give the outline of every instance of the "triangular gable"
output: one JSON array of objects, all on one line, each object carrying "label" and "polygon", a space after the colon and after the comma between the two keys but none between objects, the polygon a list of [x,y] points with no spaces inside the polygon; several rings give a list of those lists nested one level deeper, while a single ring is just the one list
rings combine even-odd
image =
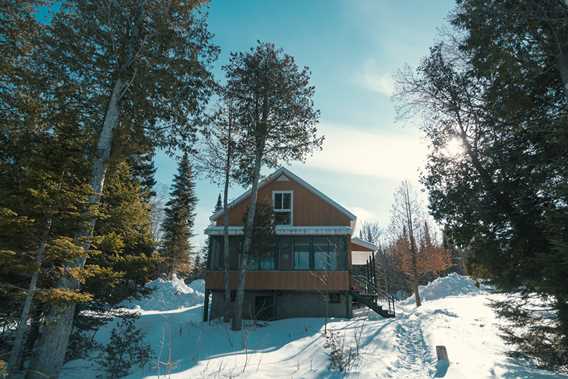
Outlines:
[{"label": "triangular gable", "polygon": [[[332,206],[354,223],[355,223],[357,217],[345,208],[293,173],[289,170],[283,167],[281,167],[262,180],[259,184],[259,191],[265,186],[276,180],[281,181],[284,177],[295,182],[309,191],[324,201]],[[230,209],[248,198],[252,191],[249,189],[238,197],[228,204],[228,208]],[[211,221],[214,221],[224,214],[223,209],[213,214],[210,218]]]}]

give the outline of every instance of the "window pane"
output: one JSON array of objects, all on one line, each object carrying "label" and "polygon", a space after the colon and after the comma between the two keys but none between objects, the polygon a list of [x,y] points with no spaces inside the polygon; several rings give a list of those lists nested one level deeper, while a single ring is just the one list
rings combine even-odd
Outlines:
[{"label": "window pane", "polygon": [[253,255],[249,255],[247,259],[247,270],[250,271],[254,271],[258,270],[258,259],[257,257]]},{"label": "window pane", "polygon": [[294,242],[294,268],[301,270],[310,269],[310,242],[309,238],[296,238]]},{"label": "window pane", "polygon": [[284,194],[283,195],[283,204],[282,208],[285,209],[291,209],[291,193],[286,193]]},{"label": "window pane", "polygon": [[239,263],[240,255],[242,247],[242,237],[231,236],[229,240],[229,266],[230,270],[239,270]]},{"label": "window pane", "polygon": [[294,255],[294,268],[300,270],[305,270],[309,269],[309,252],[307,251],[296,251]]},{"label": "window pane", "polygon": [[291,213],[289,212],[275,212],[274,215],[274,219],[275,225],[290,225],[291,223]]},{"label": "window pane", "polygon": [[331,252],[326,252],[316,251],[314,257],[314,265],[316,270],[334,271],[337,270],[337,264],[336,255]]},{"label": "window pane", "polygon": [[330,251],[335,254],[336,260],[337,270],[346,270],[347,266],[347,250],[346,237],[336,236],[330,239]]},{"label": "window pane", "polygon": [[289,270],[293,267],[292,264],[292,249],[291,238],[286,236],[281,236],[278,241],[279,259],[279,264],[278,268],[281,270]]},{"label": "window pane", "polygon": [[274,196],[274,209],[282,209],[282,193],[275,193]]},{"label": "window pane", "polygon": [[260,258],[260,270],[273,270],[275,269],[274,258],[273,256],[263,256],[261,257]]}]

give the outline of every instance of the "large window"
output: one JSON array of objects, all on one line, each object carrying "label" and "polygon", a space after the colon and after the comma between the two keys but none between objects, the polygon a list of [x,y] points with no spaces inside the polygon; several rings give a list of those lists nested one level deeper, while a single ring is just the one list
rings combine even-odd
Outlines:
[{"label": "large window", "polygon": [[[247,269],[252,271],[259,270],[269,271],[274,270],[310,270],[327,271],[346,270],[347,260],[347,238],[343,236],[288,236],[282,235],[277,237],[274,248],[267,248],[261,252],[253,252],[248,258]],[[220,271],[224,270],[223,241],[223,236],[210,236],[209,269],[215,271]],[[242,243],[242,236],[231,236],[229,246],[229,264],[230,270],[238,270],[241,257]]]},{"label": "large window", "polygon": [[273,191],[273,209],[275,217],[275,225],[292,225],[292,220],[293,212],[292,214],[293,200],[292,195],[294,194],[290,191]]},{"label": "large window", "polygon": [[336,237],[314,237],[314,270],[332,271],[337,270],[337,254],[335,242]]},{"label": "large window", "polygon": [[311,253],[310,239],[305,237],[300,237],[295,239],[294,244],[294,270],[309,270],[311,265],[310,264],[310,251]]}]

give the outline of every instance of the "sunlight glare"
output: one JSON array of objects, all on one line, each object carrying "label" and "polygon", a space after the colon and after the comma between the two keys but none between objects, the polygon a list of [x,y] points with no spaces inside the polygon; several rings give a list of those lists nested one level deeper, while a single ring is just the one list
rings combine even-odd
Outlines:
[{"label": "sunlight glare", "polygon": [[447,155],[451,157],[456,157],[460,156],[464,154],[464,147],[460,139],[456,137],[454,137],[448,141],[444,149],[444,150],[446,154]]}]

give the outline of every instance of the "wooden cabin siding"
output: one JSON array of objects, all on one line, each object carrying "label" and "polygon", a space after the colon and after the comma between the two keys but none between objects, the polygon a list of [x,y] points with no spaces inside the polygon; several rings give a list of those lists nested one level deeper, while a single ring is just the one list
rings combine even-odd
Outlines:
[{"label": "wooden cabin siding", "polygon": [[[327,291],[348,291],[350,288],[350,276],[348,271],[331,271],[327,272],[315,271],[252,271],[246,273],[245,290],[305,290],[316,291],[320,290]],[[206,275],[206,288],[210,290],[223,290],[224,286],[223,282],[224,276],[224,272],[220,271],[209,271]],[[229,284],[231,289],[236,289],[238,282],[238,271],[231,271],[229,277]]]},{"label": "wooden cabin siding", "polygon": [[[258,197],[258,202],[272,206],[272,191],[293,191],[293,226],[350,226],[350,220],[347,216],[312,192],[301,185],[290,179],[285,181],[274,180],[261,188]],[[234,226],[239,226],[243,225],[244,216],[251,198],[249,196],[229,210],[229,225]],[[216,219],[216,225],[220,226],[223,225],[223,215]]]}]

